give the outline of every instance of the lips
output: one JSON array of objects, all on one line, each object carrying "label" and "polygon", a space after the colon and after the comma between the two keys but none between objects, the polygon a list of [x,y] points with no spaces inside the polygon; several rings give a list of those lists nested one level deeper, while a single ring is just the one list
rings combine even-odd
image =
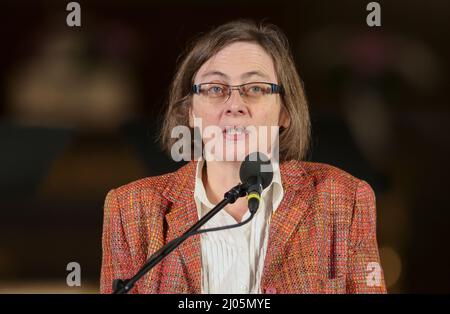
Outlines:
[{"label": "lips", "polygon": [[234,125],[232,126],[228,126],[224,127],[222,133],[223,131],[224,137],[228,140],[230,140],[235,141],[245,139],[245,138],[249,133],[246,127],[244,126],[240,126]]}]

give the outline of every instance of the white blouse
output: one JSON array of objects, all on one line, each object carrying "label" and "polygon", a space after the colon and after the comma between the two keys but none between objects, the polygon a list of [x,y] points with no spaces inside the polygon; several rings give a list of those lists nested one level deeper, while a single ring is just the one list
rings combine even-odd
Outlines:
[{"label": "white blouse", "polygon": [[[270,219],[273,212],[278,208],[284,194],[278,165],[273,162],[274,173],[273,180],[270,186],[263,191],[259,209],[251,221],[245,225],[235,228],[205,233],[201,234],[202,262],[202,293],[244,294],[253,293],[261,293],[260,284],[267,247]],[[199,219],[215,206],[207,198],[202,179],[204,160],[199,160],[197,165],[194,196],[198,212]],[[236,224],[238,222],[229,214],[225,210],[221,210],[200,229]],[[251,213],[247,210],[242,220],[247,219]]]}]

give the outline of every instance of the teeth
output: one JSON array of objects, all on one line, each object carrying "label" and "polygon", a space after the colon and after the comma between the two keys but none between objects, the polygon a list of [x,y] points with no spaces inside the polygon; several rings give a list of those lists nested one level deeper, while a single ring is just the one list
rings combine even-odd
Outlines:
[{"label": "teeth", "polygon": [[226,133],[229,135],[239,135],[245,133],[246,131],[245,127],[227,127],[226,129]]}]

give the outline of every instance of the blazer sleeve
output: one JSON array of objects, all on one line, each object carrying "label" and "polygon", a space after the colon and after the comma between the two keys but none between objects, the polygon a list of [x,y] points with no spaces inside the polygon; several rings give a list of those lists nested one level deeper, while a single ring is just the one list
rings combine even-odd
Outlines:
[{"label": "blazer sleeve", "polygon": [[349,252],[348,269],[346,287],[347,293],[386,293],[386,288],[384,278],[384,274],[381,266],[376,236],[376,206],[375,195],[371,187],[367,182],[360,180],[357,187],[355,201],[352,216],[349,241]]},{"label": "blazer sleeve", "polygon": [[[107,294],[112,293],[112,288],[113,280],[118,278],[123,279],[130,278],[133,274],[133,268],[129,245],[126,240],[125,233],[123,227],[120,209],[116,195],[115,190],[111,190],[107,195],[105,200],[104,209],[102,243],[102,261],[100,281],[100,293]],[[137,286],[128,293],[137,293]]]}]

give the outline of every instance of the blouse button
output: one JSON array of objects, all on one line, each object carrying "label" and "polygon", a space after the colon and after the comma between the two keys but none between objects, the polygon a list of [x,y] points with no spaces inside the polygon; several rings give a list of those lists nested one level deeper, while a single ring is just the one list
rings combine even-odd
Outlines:
[{"label": "blouse button", "polygon": [[266,294],[276,294],[277,292],[276,288],[274,287],[267,287],[265,290]]}]

